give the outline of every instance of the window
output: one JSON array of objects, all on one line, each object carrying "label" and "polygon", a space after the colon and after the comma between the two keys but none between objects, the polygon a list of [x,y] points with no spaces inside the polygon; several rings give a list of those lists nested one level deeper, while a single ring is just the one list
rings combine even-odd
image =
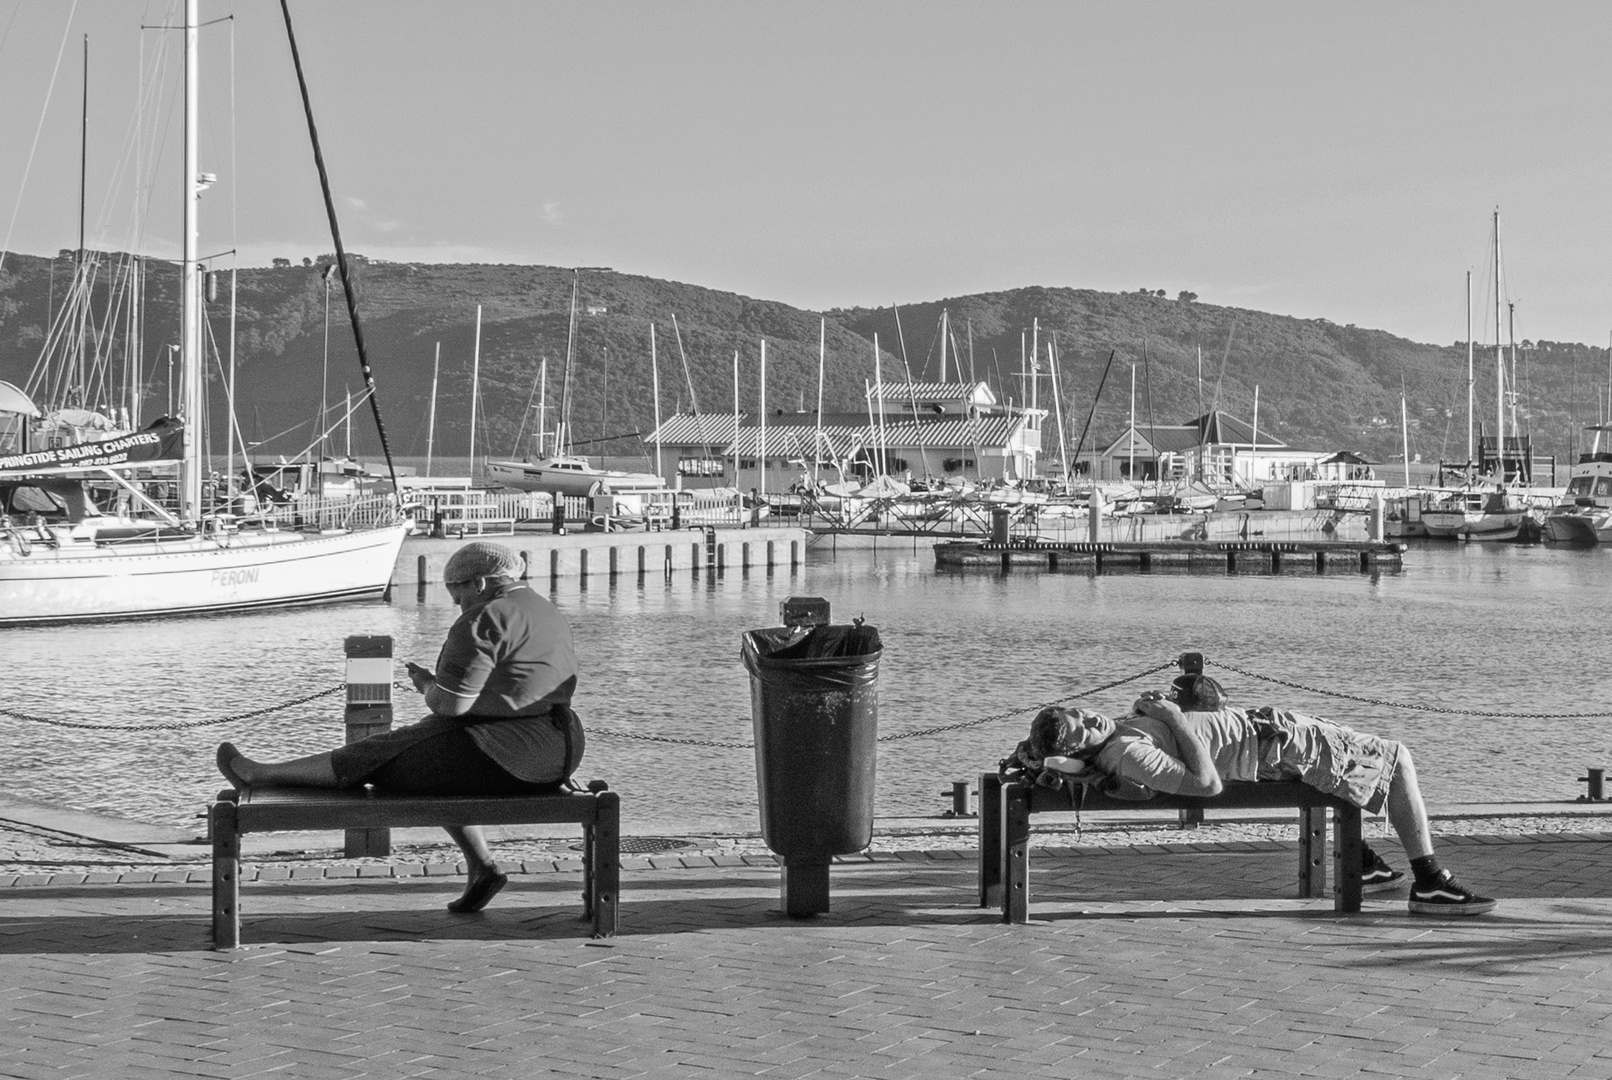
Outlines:
[{"label": "window", "polygon": [[684,476],[707,477],[721,477],[725,475],[725,460],[717,458],[680,458],[677,465],[678,474]]}]

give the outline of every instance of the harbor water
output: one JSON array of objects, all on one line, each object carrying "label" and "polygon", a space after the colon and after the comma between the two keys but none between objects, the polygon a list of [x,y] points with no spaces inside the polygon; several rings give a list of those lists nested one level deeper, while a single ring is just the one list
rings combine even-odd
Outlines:
[{"label": "harbor water", "polygon": [[[549,593],[572,620],[583,668],[576,706],[591,734],[579,778],[605,777],[623,796],[626,829],[639,836],[758,828],[753,754],[751,742],[749,681],[739,658],[742,631],[778,623],[780,603],[792,594],[827,597],[839,623],[860,617],[878,628],[886,645],[879,681],[878,819],[936,819],[950,806],[949,784],[993,767],[1023,736],[1035,708],[1150,669],[1187,650],[1202,651],[1236,703],[1285,705],[1403,740],[1412,747],[1431,804],[1574,800],[1586,766],[1612,767],[1612,690],[1603,678],[1612,598],[1612,551],[1513,546],[1412,544],[1398,572],[1248,574],[937,571],[929,540],[881,539],[872,549],[818,541],[802,568],[560,580]],[[231,718],[337,686],[343,678],[342,639],[353,634],[392,635],[398,659],[430,664],[456,611],[443,589],[434,586],[422,597],[402,589],[388,602],[242,615],[3,631],[6,681],[0,708],[40,720],[0,716],[6,746],[5,797],[168,825],[191,825],[222,783],[213,766],[214,747],[227,738],[255,757],[282,757],[327,749],[342,739],[341,696],[218,724],[128,732],[84,731],[39,720],[148,726]],[[1085,706],[1122,714],[1140,690],[1165,684],[1169,671],[1078,699]],[[889,736],[1005,714],[1003,718],[903,740]],[[420,714],[418,696],[398,690],[398,722]],[[1282,681],[1263,681],[1215,667],[1219,662]]]}]

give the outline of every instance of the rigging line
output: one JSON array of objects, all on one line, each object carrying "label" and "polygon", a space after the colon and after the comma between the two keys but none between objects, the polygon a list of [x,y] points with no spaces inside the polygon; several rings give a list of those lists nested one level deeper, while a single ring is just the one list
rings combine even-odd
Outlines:
[{"label": "rigging line", "polygon": [[1091,427],[1097,406],[1108,376],[1117,353],[1117,349],[1111,351],[1110,355],[1104,369],[1090,409],[1074,452],[1074,456],[1077,461],[1084,443],[1085,438]]},{"label": "rigging line", "polygon": [[327,171],[324,161],[312,109],[311,100],[294,34],[288,0],[280,0],[294,66],[296,71],[314,155],[339,266],[351,325],[355,340],[362,377],[368,391],[372,411],[394,492],[399,490],[396,472],[370,365],[346,253],[342,242]]},{"label": "rigging line", "polygon": [[[4,244],[0,246],[0,270],[3,270],[6,256],[11,249],[14,231],[21,204],[35,158],[38,145],[54,89],[75,13],[78,0],[74,0],[63,28],[63,34],[49,84],[19,186],[17,198],[6,234]],[[9,24],[6,32],[9,37],[10,28]]]},{"label": "rigging line", "polygon": [[517,457],[519,453],[519,449],[524,433],[527,419],[533,408],[533,402],[538,390],[539,381],[542,377],[542,369],[541,364],[534,376],[528,399],[520,421],[510,455],[511,459]]}]

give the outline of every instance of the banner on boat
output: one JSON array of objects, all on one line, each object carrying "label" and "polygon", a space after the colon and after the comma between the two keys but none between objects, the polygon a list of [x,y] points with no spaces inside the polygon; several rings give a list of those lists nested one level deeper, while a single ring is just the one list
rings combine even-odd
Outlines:
[{"label": "banner on boat", "polygon": [[183,448],[183,424],[177,420],[165,418],[155,422],[143,431],[110,439],[19,454],[0,455],[0,474],[50,474],[96,468],[176,462],[181,459]]}]

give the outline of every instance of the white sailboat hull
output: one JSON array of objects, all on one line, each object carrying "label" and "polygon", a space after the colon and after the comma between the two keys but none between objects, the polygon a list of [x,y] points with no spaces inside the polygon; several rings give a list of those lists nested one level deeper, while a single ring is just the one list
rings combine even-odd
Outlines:
[{"label": "white sailboat hull", "polygon": [[538,462],[490,461],[486,463],[485,476],[489,482],[521,490],[577,497],[584,497],[605,492],[659,490],[665,487],[664,481],[657,475],[595,469],[567,460],[559,465],[552,459]]},{"label": "white sailboat hull", "polygon": [[52,623],[236,611],[277,606],[326,603],[382,596],[389,583],[408,524],[403,523],[379,528],[319,535],[273,531],[244,531],[216,536],[141,541],[113,546],[65,540],[59,544],[0,542],[0,627]]}]

